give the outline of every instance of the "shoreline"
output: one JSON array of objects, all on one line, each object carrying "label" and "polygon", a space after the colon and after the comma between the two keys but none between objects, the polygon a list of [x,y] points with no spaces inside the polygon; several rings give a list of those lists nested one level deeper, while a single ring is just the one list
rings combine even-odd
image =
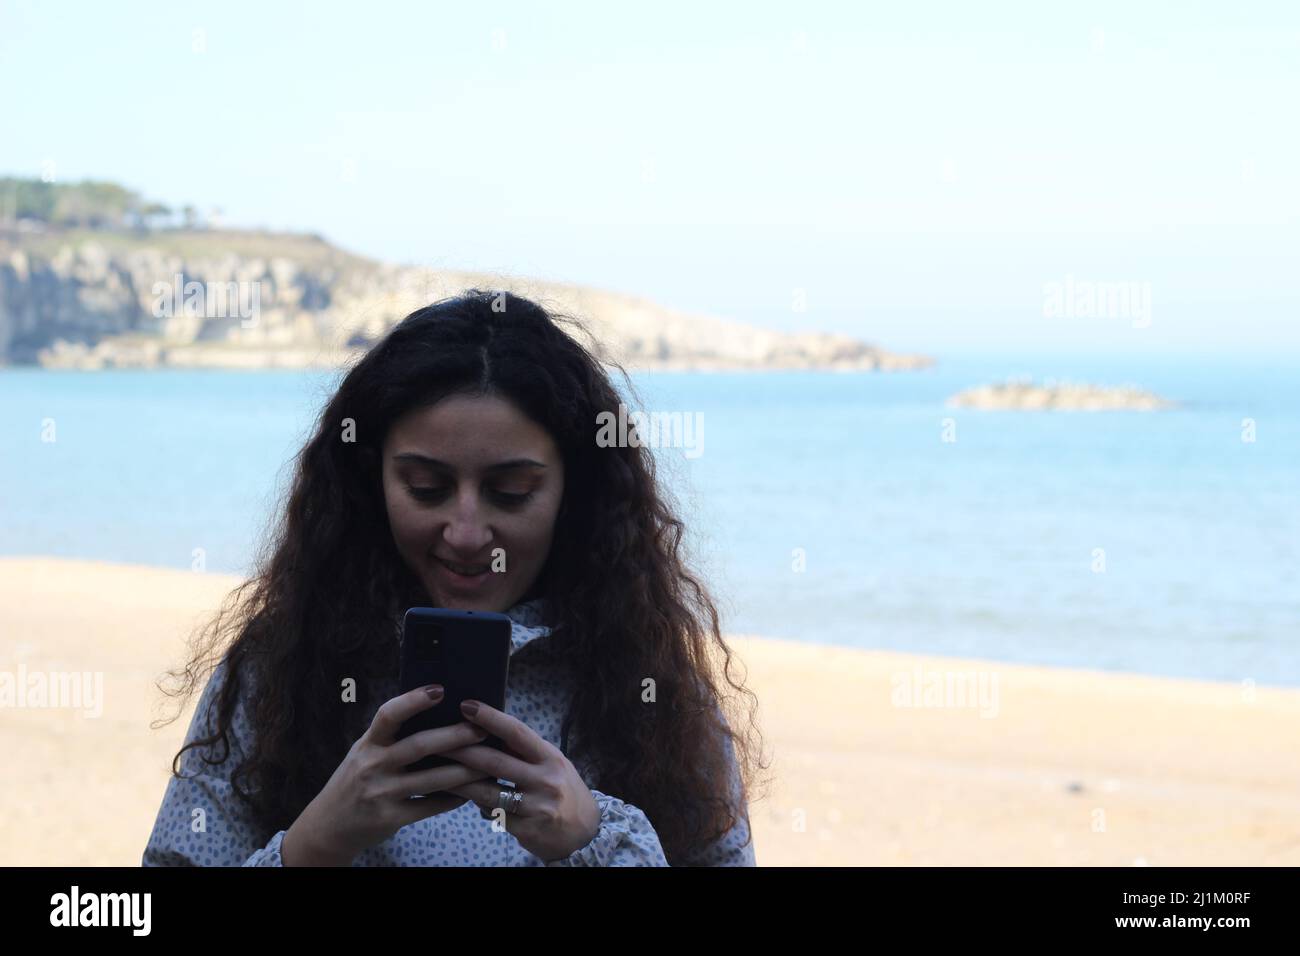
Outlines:
[{"label": "shoreline", "polygon": [[[751,797],[750,808],[758,865],[1300,865],[1300,699],[1300,689],[877,651],[728,634],[746,685],[756,693],[772,787]],[[187,639],[241,577],[62,558],[2,557],[0,566],[0,673],[71,671],[103,674],[102,714],[91,718],[68,708],[0,707],[0,745],[24,774],[0,795],[0,863],[8,865],[137,865],[193,708],[156,731],[148,723],[175,710],[153,683],[183,662]]]},{"label": "shoreline", "polygon": [[[895,657],[906,663],[919,661],[947,663],[954,670],[988,670],[992,668],[1007,668],[1084,675],[1101,679],[1118,678],[1132,678],[1168,681],[1219,689],[1231,688],[1241,690],[1241,681],[1146,671],[1124,670],[1109,670],[1083,665],[1012,661],[995,658],[962,657],[929,651],[906,652],[881,648],[857,647],[845,644],[801,641],[776,635],[734,631],[723,634],[726,640],[754,641],[764,644],[784,645],[794,649],[834,649],[869,655],[883,663]],[[28,553],[15,555],[0,554],[0,573],[4,570],[6,562],[25,563],[55,562],[66,565],[84,565],[105,568],[128,569],[145,574],[160,571],[229,582],[225,587],[229,589],[244,581],[243,577],[226,572],[191,572],[175,567]],[[1256,690],[1276,690],[1300,693],[1300,684],[1255,682]],[[0,671],[4,660],[0,657]]]}]

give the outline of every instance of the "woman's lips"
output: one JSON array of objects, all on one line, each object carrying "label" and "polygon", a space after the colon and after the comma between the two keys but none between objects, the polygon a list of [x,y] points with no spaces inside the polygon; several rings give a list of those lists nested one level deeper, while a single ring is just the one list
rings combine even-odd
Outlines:
[{"label": "woman's lips", "polygon": [[435,557],[440,563],[446,566],[451,570],[456,573],[464,575],[473,575],[489,569],[489,565],[482,563],[475,563],[455,561]]},{"label": "woman's lips", "polygon": [[454,570],[444,561],[440,559],[435,559],[438,574],[443,581],[453,588],[464,591],[478,590],[485,586],[492,576],[491,566],[484,565],[482,571],[473,575],[462,574]]}]

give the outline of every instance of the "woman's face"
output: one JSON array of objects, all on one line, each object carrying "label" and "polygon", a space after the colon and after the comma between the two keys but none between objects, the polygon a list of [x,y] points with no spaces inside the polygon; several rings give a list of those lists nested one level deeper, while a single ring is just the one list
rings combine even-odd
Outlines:
[{"label": "woman's face", "polygon": [[[435,607],[504,612],[524,598],[541,571],[549,553],[564,485],[563,462],[551,436],[509,402],[497,397],[455,395],[399,418],[387,434],[383,451],[383,484],[387,513],[398,552],[424,585]],[[447,561],[465,571],[482,571],[478,575],[459,574],[446,566]]]}]

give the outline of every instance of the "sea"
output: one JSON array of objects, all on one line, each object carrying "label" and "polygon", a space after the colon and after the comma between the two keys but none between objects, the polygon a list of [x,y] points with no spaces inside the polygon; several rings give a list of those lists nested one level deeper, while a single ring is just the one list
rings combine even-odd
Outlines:
[{"label": "sea", "polygon": [[[686,555],[718,604],[724,631],[821,644],[1264,685],[1300,686],[1300,369],[1269,359],[943,356],[932,369],[907,372],[638,372],[617,381],[631,411],[690,426],[657,434],[654,449],[665,491],[687,527]],[[61,556],[191,569],[247,575],[279,507],[297,455],[340,375],[337,371],[129,370],[79,371],[12,368],[0,371],[0,554]],[[974,411],[945,404],[965,387],[1020,377],[1143,387],[1180,404],[1158,412]]]}]

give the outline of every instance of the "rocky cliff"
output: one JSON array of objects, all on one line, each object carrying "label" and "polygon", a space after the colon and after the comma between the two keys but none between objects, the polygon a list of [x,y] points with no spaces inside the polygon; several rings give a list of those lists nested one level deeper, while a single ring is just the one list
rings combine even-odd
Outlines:
[{"label": "rocky cliff", "polygon": [[895,355],[850,337],[818,333],[788,334],[754,328],[738,322],[674,311],[640,298],[578,286],[480,273],[393,266],[350,254],[315,236],[206,230],[150,232],[58,231],[16,232],[0,231],[0,363],[89,368],[134,366],[319,367],[346,363],[413,309],[472,287],[513,291],[581,322],[585,329],[571,330],[604,361],[616,361],[628,368],[740,369],[744,368],[913,369],[932,364],[927,357]]}]

